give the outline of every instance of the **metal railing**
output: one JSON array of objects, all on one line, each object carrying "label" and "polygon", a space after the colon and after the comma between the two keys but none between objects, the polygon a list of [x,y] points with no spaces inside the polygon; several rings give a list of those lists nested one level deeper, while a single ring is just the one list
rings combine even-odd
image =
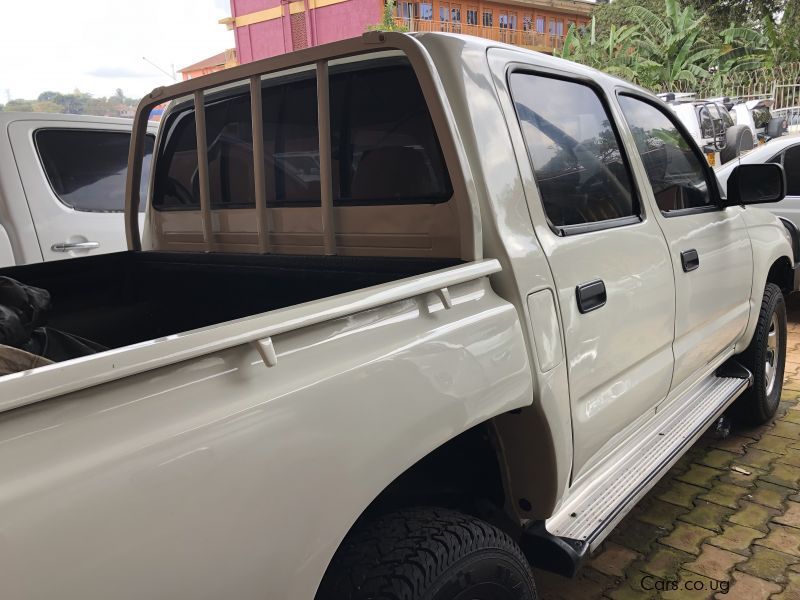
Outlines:
[{"label": "metal railing", "polygon": [[[465,182],[463,157],[453,142],[452,117],[449,106],[443,102],[444,93],[441,82],[427,53],[419,42],[404,33],[367,32],[359,38],[335,42],[253,62],[153,90],[140,101],[134,123],[129,153],[125,200],[126,234],[129,250],[142,250],[138,214],[143,153],[150,111],[157,106],[169,101],[193,98],[198,169],[197,173],[203,241],[207,251],[213,251],[215,243],[210,192],[205,105],[207,92],[236,83],[249,87],[251,113],[254,190],[259,252],[270,252],[270,229],[266,200],[264,160],[262,98],[261,89],[263,76],[300,67],[315,69],[318,115],[321,212],[320,219],[325,254],[336,254],[333,201],[328,62],[388,50],[398,50],[404,54],[415,72],[430,112],[455,188],[454,195],[473,207],[477,202]],[[470,212],[462,209],[459,213],[459,226],[465,239],[475,242],[475,233]],[[474,249],[468,244],[462,251],[466,260],[475,260]]]},{"label": "metal railing", "polygon": [[399,26],[404,27],[410,32],[445,32],[471,35],[482,38],[529,48],[543,48],[559,50],[563,47],[564,36],[553,35],[527,30],[515,29],[497,26],[486,26],[459,22],[399,17],[395,17],[395,23]]}]

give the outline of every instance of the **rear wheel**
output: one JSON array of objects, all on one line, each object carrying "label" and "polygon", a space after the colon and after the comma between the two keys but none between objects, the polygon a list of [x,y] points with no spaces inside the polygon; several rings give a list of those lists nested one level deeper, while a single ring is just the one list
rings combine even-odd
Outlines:
[{"label": "rear wheel", "polygon": [[753,373],[754,381],[753,386],[738,399],[734,406],[734,416],[743,424],[756,426],[767,422],[774,416],[779,403],[783,380],[785,363],[787,331],[785,302],[780,288],[776,284],[768,283],[765,290],[754,337],[747,349],[740,356],[741,363]]},{"label": "rear wheel", "polygon": [[491,525],[473,517],[449,510],[428,508],[405,510],[379,517],[355,526],[335,555],[316,596],[316,600],[535,600],[537,596],[530,568],[520,549],[508,535]]}]

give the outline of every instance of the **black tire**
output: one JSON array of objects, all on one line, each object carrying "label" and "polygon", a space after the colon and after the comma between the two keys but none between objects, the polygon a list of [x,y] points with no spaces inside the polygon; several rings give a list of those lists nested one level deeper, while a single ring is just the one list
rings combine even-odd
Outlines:
[{"label": "black tire", "polygon": [[[733,415],[742,425],[757,426],[766,423],[775,415],[780,400],[785,366],[787,330],[786,308],[782,292],[777,285],[768,282],[766,286],[754,335],[750,345],[739,357],[740,362],[752,372],[754,377],[753,386],[737,399],[734,405]],[[775,350],[770,349],[770,333],[776,335]],[[773,371],[767,368],[771,361],[774,371],[774,380],[771,375]]]},{"label": "black tire", "polygon": [[729,128],[726,132],[726,147],[720,151],[720,160],[722,165],[739,156],[741,152],[753,149],[754,143],[752,132],[746,125],[736,125]]},{"label": "black tire", "polygon": [[537,596],[532,574],[528,564],[517,544],[505,533],[483,521],[451,510],[428,508],[418,508],[391,513],[356,525],[336,552],[316,596],[316,600],[535,600]]}]

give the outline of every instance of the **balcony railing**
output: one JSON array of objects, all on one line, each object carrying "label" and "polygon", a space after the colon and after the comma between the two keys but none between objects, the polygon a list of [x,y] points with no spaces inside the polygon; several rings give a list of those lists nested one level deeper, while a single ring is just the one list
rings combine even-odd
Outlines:
[{"label": "balcony railing", "polygon": [[564,37],[531,31],[524,31],[519,29],[501,28],[497,26],[485,26],[454,22],[422,19],[412,19],[400,17],[394,17],[397,25],[406,27],[410,32],[447,32],[464,34],[535,49],[549,49],[560,50],[563,46]]}]

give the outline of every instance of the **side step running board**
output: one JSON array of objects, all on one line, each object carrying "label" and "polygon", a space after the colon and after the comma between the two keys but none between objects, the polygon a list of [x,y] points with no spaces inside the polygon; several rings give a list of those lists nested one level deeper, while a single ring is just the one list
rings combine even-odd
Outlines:
[{"label": "side step running board", "polygon": [[529,559],[537,566],[567,575],[573,575],[584,556],[594,549],[645,493],[650,490],[661,477],[678,459],[686,448],[697,440],[737,397],[751,385],[752,375],[738,363],[730,363],[713,375],[708,376],[639,430],[632,441],[615,451],[615,455],[604,461],[607,465],[586,483],[573,491],[553,516],[528,528],[522,536],[521,545]]}]

